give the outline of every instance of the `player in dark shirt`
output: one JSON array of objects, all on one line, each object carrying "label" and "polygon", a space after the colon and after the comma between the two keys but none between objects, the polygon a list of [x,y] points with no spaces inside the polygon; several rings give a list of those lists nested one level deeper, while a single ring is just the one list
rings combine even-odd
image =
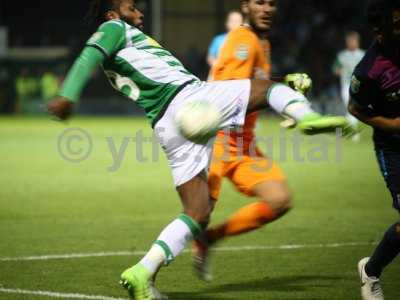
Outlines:
[{"label": "player in dark shirt", "polygon": [[[392,196],[394,208],[400,212],[400,0],[372,0],[368,7],[368,18],[376,34],[376,40],[354,72],[351,85],[349,111],[360,120],[374,128],[374,141],[377,158],[382,172]],[[396,222],[387,231],[371,258],[364,258],[359,263],[359,270],[362,283],[362,296],[364,300],[379,300],[384,299],[379,279],[384,268],[393,261],[400,252],[400,223]]]}]

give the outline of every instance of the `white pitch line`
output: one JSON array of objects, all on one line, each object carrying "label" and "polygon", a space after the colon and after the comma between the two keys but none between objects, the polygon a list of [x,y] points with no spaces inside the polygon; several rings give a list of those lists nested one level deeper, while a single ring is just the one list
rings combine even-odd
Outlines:
[{"label": "white pitch line", "polygon": [[218,247],[213,249],[213,251],[232,252],[248,251],[265,250],[263,251],[270,250],[286,250],[305,249],[310,248],[314,249],[323,248],[337,248],[348,247],[367,246],[371,246],[377,244],[372,242],[368,243],[357,243],[342,243],[320,244],[289,245],[271,246],[249,246],[227,247]]},{"label": "white pitch line", "polygon": [[65,259],[86,258],[97,257],[120,256],[139,256],[147,253],[144,251],[116,251],[114,252],[109,252],[87,253],[78,253],[54,255],[31,256],[17,257],[10,257],[0,258],[0,261],[24,261],[47,260]]},{"label": "white pitch line", "polygon": [[[359,243],[353,242],[355,243],[342,243],[320,244],[301,244],[270,246],[246,246],[216,247],[212,251],[225,252],[257,251],[280,250],[312,249],[325,248],[338,248],[347,247],[370,246],[377,244],[372,242]],[[83,258],[100,257],[123,256],[140,256],[146,254],[146,251],[115,251],[113,252],[83,253],[76,253],[56,255],[29,256],[17,257],[8,257],[0,258],[0,262],[17,261],[33,261],[46,260],[69,259]],[[185,253],[190,252],[190,250],[186,250]]]},{"label": "white pitch line", "polygon": [[35,291],[18,289],[14,289],[0,288],[0,293],[17,294],[21,294],[38,296],[42,296],[55,298],[74,299],[81,299],[102,300],[127,300],[124,298],[118,298],[106,296],[98,295],[89,295],[73,293],[63,293],[47,291]]}]

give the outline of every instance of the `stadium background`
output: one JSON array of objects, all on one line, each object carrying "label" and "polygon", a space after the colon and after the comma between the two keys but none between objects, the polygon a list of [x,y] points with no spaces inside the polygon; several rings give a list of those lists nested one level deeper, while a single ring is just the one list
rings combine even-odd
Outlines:
[{"label": "stadium background", "polygon": [[[158,159],[151,159],[155,149],[152,144],[144,143],[140,153],[132,139],[138,132],[151,138],[151,127],[131,101],[117,97],[100,72],[96,73],[84,93],[77,116],[67,123],[52,122],[42,109],[58,80],[62,78],[93,29],[86,26],[84,20],[89,1],[78,0],[38,1],[0,0],[0,112],[0,193],[0,300],[77,299],[119,300],[127,295],[118,285],[119,272],[135,262],[154,240],[160,229],[177,216],[181,210],[167,162],[160,148]],[[288,177],[294,195],[295,209],[284,218],[260,230],[222,243],[213,257],[215,281],[208,285],[202,284],[192,273],[190,256],[186,252],[160,274],[158,286],[174,300],[359,300],[359,282],[356,265],[360,258],[370,254],[386,229],[399,216],[391,207],[391,198],[378,168],[371,140],[371,129],[365,128],[359,143],[322,135],[322,142],[329,146],[325,157],[314,157],[320,153],[311,139],[293,140],[293,133],[284,131],[279,126],[280,118],[262,115],[256,134],[262,137],[272,137],[280,157],[276,157]],[[328,112],[345,112],[338,95],[338,80],[333,76],[331,68],[337,51],[344,47],[344,33],[348,30],[359,30],[363,37],[363,47],[367,48],[371,40],[363,19],[365,0],[279,0],[280,9],[271,37],[273,48],[273,73],[278,76],[294,70],[310,72],[314,80],[312,99],[318,109]],[[238,7],[239,0],[162,0],[139,2],[146,15],[146,31],[155,35],[167,49],[172,50],[194,74],[204,79],[208,71],[205,59],[206,51],[213,35],[223,32],[225,15],[230,9]],[[64,153],[59,143],[70,129],[79,129],[88,134],[91,140],[89,157],[76,163]],[[240,207],[249,203],[249,199],[237,193],[226,181],[212,223],[220,222]],[[400,300],[400,264],[398,259],[383,275],[383,286],[388,300]],[[110,140],[119,148],[127,137],[129,142],[120,165],[115,170]],[[85,146],[83,135],[72,143],[73,151]],[[282,139],[287,142],[287,148],[280,148]],[[139,154],[148,158],[139,160]]]},{"label": "stadium background", "polygon": [[[0,4],[0,25],[3,33],[8,32],[8,48],[4,47],[5,38],[1,41],[0,60],[0,112],[10,113],[16,110],[16,103],[19,99],[23,104],[19,111],[34,112],[40,111],[39,104],[42,100],[39,84],[42,76],[49,71],[61,78],[79,52],[87,38],[94,29],[85,20],[89,1],[58,1],[56,8],[53,1],[26,1],[22,6],[18,1],[2,0]],[[273,48],[273,74],[279,75],[295,71],[304,71],[309,73],[314,80],[313,99],[322,111],[333,113],[343,108],[338,104],[337,79],[330,71],[337,52],[344,47],[344,33],[349,30],[358,30],[363,34],[363,47],[368,47],[372,38],[366,29],[363,17],[366,0],[342,1],[324,1],[312,0],[300,1],[280,0],[278,15],[270,37]],[[224,31],[225,16],[229,10],[238,8],[239,0],[164,0],[138,1],[146,17],[146,31],[156,37],[166,48],[171,50],[184,64],[193,73],[203,79],[207,77],[208,67],[206,63],[207,48],[213,36]],[[80,109],[82,113],[107,114],[129,114],[135,112],[135,107],[126,101],[117,101],[114,92],[108,88],[103,75],[99,72],[95,76],[84,93]],[[37,83],[36,88],[32,87],[27,97],[16,94],[16,79],[24,77],[34,77]]]}]

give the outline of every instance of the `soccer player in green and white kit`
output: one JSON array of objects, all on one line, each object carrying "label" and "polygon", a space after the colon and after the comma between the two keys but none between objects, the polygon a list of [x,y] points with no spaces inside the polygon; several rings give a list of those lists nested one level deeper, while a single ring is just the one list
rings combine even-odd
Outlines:
[{"label": "soccer player in green and white kit", "polygon": [[[350,88],[352,75],[356,66],[361,60],[365,56],[365,51],[360,48],[361,37],[359,33],[355,31],[351,31],[346,34],[345,43],[346,41],[346,49],[338,53],[336,60],[333,67],[333,70],[336,75],[340,77],[341,91],[341,97],[345,107],[347,108],[350,100],[350,96],[349,92]],[[353,116],[347,112],[346,117],[352,126],[356,129],[358,125],[358,120]],[[356,141],[360,139],[360,134],[353,135],[353,140]]]},{"label": "soccer player in green and white kit", "polygon": [[167,156],[177,190],[183,205],[183,214],[166,226],[148,252],[137,264],[122,273],[120,281],[134,300],[146,300],[153,299],[149,289],[149,280],[162,266],[167,265],[182,252],[187,242],[198,236],[208,224],[211,209],[206,174],[213,144],[213,138],[206,145],[193,143],[181,136],[175,124],[176,115],[182,105],[190,101],[198,101],[211,102],[219,111],[222,117],[220,128],[242,126],[246,114],[265,108],[269,105],[280,114],[287,115],[297,121],[298,128],[308,134],[348,127],[344,117],[323,117],[313,111],[305,97],[287,86],[267,80],[243,80],[207,83],[201,81],[187,71],[181,63],[155,41],[142,32],[143,16],[136,6],[134,0],[94,0],[98,13],[105,21],[88,41],[85,47],[69,72],[58,97],[51,102],[48,107],[49,112],[62,120],[66,119],[71,115],[74,104],[78,100],[82,90],[96,66],[101,65],[114,88],[122,94],[136,102],[146,113]]}]

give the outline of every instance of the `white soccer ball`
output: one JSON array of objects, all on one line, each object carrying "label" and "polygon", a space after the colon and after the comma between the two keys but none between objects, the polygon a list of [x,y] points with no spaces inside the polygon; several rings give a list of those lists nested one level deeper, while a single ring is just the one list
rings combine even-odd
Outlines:
[{"label": "white soccer ball", "polygon": [[217,108],[212,103],[205,101],[192,101],[184,104],[177,113],[176,118],[176,124],[181,134],[187,139],[197,144],[205,144],[213,137],[214,137],[220,128],[221,122],[221,115]]}]

